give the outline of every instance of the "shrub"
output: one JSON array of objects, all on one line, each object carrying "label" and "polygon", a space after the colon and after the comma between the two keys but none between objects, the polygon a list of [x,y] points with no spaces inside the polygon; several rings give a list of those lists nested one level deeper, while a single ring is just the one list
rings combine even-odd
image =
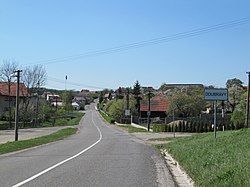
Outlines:
[{"label": "shrub", "polygon": [[7,123],[3,123],[5,124],[0,124],[0,130],[7,130],[9,128],[9,124]]},{"label": "shrub", "polygon": [[153,125],[153,132],[167,132],[167,126],[164,124],[157,124]]},{"label": "shrub", "polygon": [[172,132],[171,129],[171,125],[167,125],[167,132]]},{"label": "shrub", "polygon": [[68,120],[64,118],[60,118],[56,120],[55,126],[67,126],[68,124]]},{"label": "shrub", "polygon": [[180,120],[177,126],[178,127],[174,129],[178,132],[181,132],[182,128],[182,124]]}]

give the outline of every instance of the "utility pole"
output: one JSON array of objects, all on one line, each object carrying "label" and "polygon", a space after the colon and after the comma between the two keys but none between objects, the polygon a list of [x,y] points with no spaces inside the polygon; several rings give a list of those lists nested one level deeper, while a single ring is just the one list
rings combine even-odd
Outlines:
[{"label": "utility pole", "polygon": [[[129,88],[125,89],[127,90],[126,97],[126,103],[125,116],[129,117],[131,114],[129,107]],[[127,117],[125,120],[125,123],[127,123]]]},{"label": "utility pole", "polygon": [[127,88],[127,93],[126,97],[127,103],[126,109],[129,110],[129,88]]},{"label": "utility pole", "polygon": [[175,119],[175,106],[173,109],[173,129],[174,139],[175,137],[175,121],[174,123]]},{"label": "utility pole", "polygon": [[35,125],[37,128],[38,122],[38,115],[39,109],[38,111],[39,103],[39,83],[38,81],[37,88],[37,92],[36,105],[36,114]]},{"label": "utility pole", "polygon": [[8,103],[9,117],[9,128],[11,129],[12,128],[11,115],[11,98],[12,100],[11,95],[11,81],[9,78],[8,83],[8,89],[9,93],[7,94],[9,94],[8,99]]},{"label": "utility pole", "polygon": [[148,131],[150,131],[150,114],[151,112],[150,109],[151,111],[150,106],[150,97],[151,93],[149,89],[148,96],[148,108],[147,117]]},{"label": "utility pole", "polygon": [[68,77],[66,74],[65,79],[65,109],[67,114],[68,112],[68,108],[67,101],[68,103],[67,92],[67,81]]},{"label": "utility pole", "polygon": [[20,77],[20,73],[22,72],[21,70],[18,70],[14,72],[18,74],[16,76],[17,78],[16,96],[16,102],[15,117],[15,141],[18,141],[18,131],[19,115],[19,89]]},{"label": "utility pole", "polygon": [[248,122],[249,124],[249,104],[250,90],[250,72],[247,72],[248,76],[248,84],[247,99],[246,114],[246,128],[250,127],[249,126]]}]

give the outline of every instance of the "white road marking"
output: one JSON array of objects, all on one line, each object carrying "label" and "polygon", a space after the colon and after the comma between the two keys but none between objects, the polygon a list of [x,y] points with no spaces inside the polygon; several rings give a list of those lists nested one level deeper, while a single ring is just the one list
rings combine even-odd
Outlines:
[{"label": "white road marking", "polygon": [[99,137],[98,141],[97,141],[93,144],[87,148],[83,150],[77,154],[69,158],[58,163],[54,165],[31,177],[11,187],[18,187],[23,185],[31,181],[48,172],[65,163],[79,156],[87,151],[99,143],[102,139],[102,134],[99,128],[95,123],[93,119],[93,113],[92,115],[92,121],[94,125],[97,129],[99,133]]}]

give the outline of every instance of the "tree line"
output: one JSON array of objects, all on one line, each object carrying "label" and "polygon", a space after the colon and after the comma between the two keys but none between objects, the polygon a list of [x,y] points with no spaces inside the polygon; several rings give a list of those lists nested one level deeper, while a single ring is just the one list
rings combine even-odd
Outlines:
[{"label": "tree line", "polygon": [[[189,118],[193,118],[200,119],[199,125],[205,123],[210,126],[212,120],[208,121],[205,116],[205,118],[201,118],[203,112],[210,109],[209,113],[213,113],[213,102],[204,100],[204,87],[172,87],[166,86],[163,83],[160,88],[156,91],[164,93],[170,102],[166,115],[169,117],[173,117],[173,110],[176,117]],[[246,114],[245,115],[246,103],[247,91],[244,89],[242,81],[236,78],[226,80],[226,87],[228,90],[228,101],[222,102],[218,102],[217,106],[220,113],[223,107],[227,119],[230,119],[226,121],[228,129],[237,129],[243,127],[245,122]],[[126,108],[127,102],[126,97],[126,89],[122,88],[119,88],[115,91],[106,89],[100,92],[99,101],[99,105],[102,110],[119,122],[126,117],[124,112]],[[140,101],[143,99],[147,99],[145,93],[143,94],[142,88],[140,85],[139,81],[136,81],[132,88],[128,88],[130,93],[129,106],[130,106],[131,114],[134,116],[139,116],[140,108]],[[113,93],[116,95],[115,99],[109,98],[106,101],[103,96],[108,93]],[[214,86],[209,86],[206,88],[214,88]]]}]

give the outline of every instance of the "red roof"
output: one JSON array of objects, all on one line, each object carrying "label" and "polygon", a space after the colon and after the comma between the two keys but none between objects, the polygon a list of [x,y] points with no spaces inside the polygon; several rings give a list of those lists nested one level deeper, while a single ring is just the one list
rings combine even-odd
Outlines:
[{"label": "red roof", "polygon": [[[7,82],[0,82],[0,95],[9,96],[9,83]],[[22,83],[20,83],[19,86],[19,96],[22,97],[27,96],[28,94],[26,86]],[[16,89],[17,83],[13,82],[11,82],[10,85],[10,96],[15,97],[16,95]]]},{"label": "red roof", "polygon": [[243,86],[242,89],[247,91],[248,89],[248,87],[247,86]]},{"label": "red roof", "polygon": [[[159,95],[157,96],[156,96],[152,98],[151,97],[150,104],[150,109],[151,111],[164,112],[168,110],[170,103],[166,98],[165,96]],[[142,100],[140,104],[140,111],[148,111],[148,101],[146,100]]]},{"label": "red roof", "polygon": [[80,94],[88,94],[86,95],[90,94],[90,91],[89,90],[81,90]]}]

